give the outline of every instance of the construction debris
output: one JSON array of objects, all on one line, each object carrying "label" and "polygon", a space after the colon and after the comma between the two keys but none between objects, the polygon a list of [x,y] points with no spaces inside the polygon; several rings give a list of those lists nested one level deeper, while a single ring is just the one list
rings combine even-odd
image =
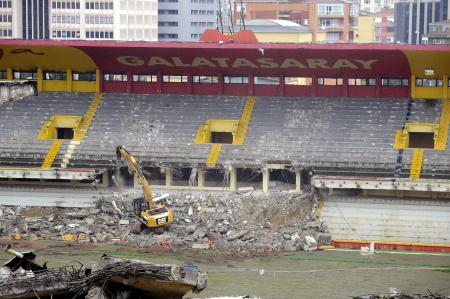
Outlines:
[{"label": "construction debris", "polygon": [[[22,264],[18,267],[9,262],[0,268],[1,279],[0,284],[0,298],[75,298],[108,299],[149,298],[181,298],[190,291],[198,293],[205,289],[207,280],[207,274],[199,271],[194,267],[182,267],[170,264],[162,265],[144,261],[103,256],[98,263],[93,265],[92,268],[87,268],[80,263],[75,262],[59,268],[45,269],[38,271],[27,271],[27,264]],[[23,257],[28,255],[25,253],[16,253]]]},{"label": "construction debris", "polygon": [[173,248],[192,248],[200,250],[212,249],[234,251],[268,252],[275,251],[295,251],[310,247],[304,237],[309,236],[318,241],[318,246],[331,242],[331,236],[326,233],[327,229],[313,213],[316,201],[314,194],[298,194],[283,192],[264,193],[259,191],[252,191],[244,193],[218,192],[210,193],[201,191],[183,192],[177,191],[165,192],[162,198],[175,214],[175,221],[161,234],[148,230],[136,235],[139,230],[134,229],[138,224],[132,210],[132,199],[141,196],[141,189],[132,189],[122,193],[112,192],[110,196],[104,196],[98,200],[96,208],[83,209],[69,208],[29,208],[0,206],[0,237],[4,239],[21,239],[36,240],[40,239],[98,243],[121,242],[143,247],[163,246]]}]

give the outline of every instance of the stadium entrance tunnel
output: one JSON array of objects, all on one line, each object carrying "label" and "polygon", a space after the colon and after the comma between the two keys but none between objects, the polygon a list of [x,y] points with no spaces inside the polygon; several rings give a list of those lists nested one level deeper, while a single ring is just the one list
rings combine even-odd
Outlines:
[{"label": "stadium entrance tunnel", "polygon": [[409,135],[409,148],[426,148],[433,149],[434,147],[434,133],[418,132],[410,132]]},{"label": "stadium entrance tunnel", "polygon": [[423,148],[436,149],[436,142],[439,131],[439,124],[429,123],[406,123],[404,129],[398,130],[397,129],[394,146],[394,149],[417,148]]},{"label": "stadium entrance tunnel", "polygon": [[81,116],[56,115],[53,115],[42,127],[38,135],[38,140],[61,139],[71,139],[78,140],[77,135],[77,130],[82,118]]},{"label": "stadium entrance tunnel", "polygon": [[238,144],[236,137],[236,133],[238,129],[239,124],[239,120],[230,120],[210,119],[205,123],[199,126],[196,135],[195,139],[194,144],[207,144],[211,143],[230,144]]}]

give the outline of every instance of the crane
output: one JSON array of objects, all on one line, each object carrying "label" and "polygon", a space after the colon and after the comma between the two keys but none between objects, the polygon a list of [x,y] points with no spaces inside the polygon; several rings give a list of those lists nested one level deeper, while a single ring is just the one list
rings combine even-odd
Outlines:
[{"label": "crane", "polygon": [[149,183],[145,177],[136,160],[130,152],[125,149],[122,145],[116,147],[117,166],[119,166],[122,157],[125,158],[133,173],[143,188],[143,197],[140,197],[133,200],[133,210],[141,223],[150,228],[154,228],[167,226],[173,222],[173,211],[165,206],[161,203],[155,203],[151,194],[151,188]]}]

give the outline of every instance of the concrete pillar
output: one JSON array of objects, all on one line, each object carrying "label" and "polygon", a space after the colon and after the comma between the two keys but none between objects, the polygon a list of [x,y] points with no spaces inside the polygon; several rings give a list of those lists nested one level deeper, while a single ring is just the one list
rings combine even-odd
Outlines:
[{"label": "concrete pillar", "polygon": [[9,80],[13,80],[13,72],[12,68],[8,67],[7,70],[7,78],[5,79]]},{"label": "concrete pillar", "polygon": [[198,188],[204,188],[205,186],[205,169],[203,168],[199,168],[197,169],[198,179]]},{"label": "concrete pillar", "polygon": [[237,171],[236,167],[232,166],[231,165],[230,174],[230,185],[229,187],[231,191],[237,191]]},{"label": "concrete pillar", "polygon": [[101,92],[102,88],[103,79],[102,76],[102,72],[98,69],[96,69],[96,93],[97,93]]},{"label": "concrete pillar", "polygon": [[333,195],[334,193],[334,189],[333,188],[329,188],[329,195]]},{"label": "concrete pillar", "polygon": [[263,192],[268,192],[269,188],[270,176],[270,172],[268,168],[264,168],[263,171],[262,176],[263,174]]},{"label": "concrete pillar", "polygon": [[172,169],[170,168],[166,168],[165,171],[165,183],[166,187],[169,187],[173,185],[173,178]]},{"label": "concrete pillar", "polygon": [[39,92],[43,91],[43,70],[40,68],[38,68],[37,71],[37,87]]},{"label": "concrete pillar", "polygon": [[366,197],[368,196],[368,189],[363,189],[362,192],[363,196]]},{"label": "concrete pillar", "polygon": [[68,68],[66,70],[66,91],[68,92],[72,92],[72,70]]},{"label": "concrete pillar", "polygon": [[296,185],[295,190],[297,192],[301,192],[301,187],[302,189],[301,182],[301,172],[300,170],[296,170],[295,173],[295,181]]},{"label": "concrete pillar", "polygon": [[110,183],[109,177],[109,173],[108,171],[104,171],[102,174],[102,186],[105,187],[109,187]]},{"label": "concrete pillar", "polygon": [[442,93],[442,97],[443,99],[447,99],[448,97],[448,88],[449,90],[448,83],[448,79],[449,79],[448,75],[444,75],[443,77],[443,81],[442,88],[443,89]]},{"label": "concrete pillar", "polygon": [[416,78],[414,74],[412,74],[410,80],[411,80],[410,83],[411,93],[411,97],[413,98],[417,97],[415,96],[416,90]]}]

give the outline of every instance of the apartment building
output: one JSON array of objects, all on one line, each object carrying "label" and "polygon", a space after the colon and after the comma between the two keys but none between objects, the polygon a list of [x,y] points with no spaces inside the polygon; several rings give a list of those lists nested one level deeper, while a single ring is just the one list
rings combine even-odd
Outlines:
[{"label": "apartment building", "polygon": [[394,0],[360,0],[360,7],[361,11],[369,12],[374,13],[379,12],[386,9],[393,9],[394,7]]},{"label": "apartment building", "polygon": [[313,42],[317,41],[317,33],[321,31],[326,31],[326,42],[352,42],[354,39],[354,33],[357,27],[357,18],[359,14],[359,2],[344,1],[338,0],[319,0],[317,1],[307,0],[305,1],[279,1],[275,2],[255,1],[244,1],[242,6],[236,2],[233,19],[238,22],[241,18],[241,10],[245,19],[281,19],[293,21],[301,25],[308,26],[312,32]]}]

